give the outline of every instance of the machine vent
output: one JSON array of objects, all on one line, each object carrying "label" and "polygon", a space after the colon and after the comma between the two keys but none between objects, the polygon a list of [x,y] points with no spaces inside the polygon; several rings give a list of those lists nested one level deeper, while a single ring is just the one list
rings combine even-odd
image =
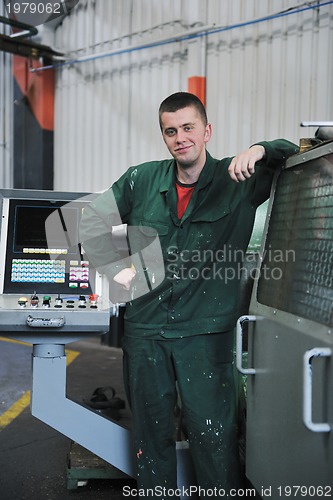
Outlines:
[{"label": "machine vent", "polygon": [[333,154],[283,170],[278,179],[268,230],[258,284],[257,300],[261,303],[328,326],[333,326]]}]

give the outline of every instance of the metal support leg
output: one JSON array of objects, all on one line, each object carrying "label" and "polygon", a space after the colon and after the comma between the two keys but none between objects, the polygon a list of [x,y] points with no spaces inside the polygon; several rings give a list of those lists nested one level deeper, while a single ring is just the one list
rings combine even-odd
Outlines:
[{"label": "metal support leg", "polygon": [[33,352],[33,372],[31,406],[31,414],[36,417],[84,447],[91,451],[130,476],[134,476],[134,468],[132,460],[130,431],[85,407],[66,398],[66,359],[64,345],[55,345],[34,345]]}]

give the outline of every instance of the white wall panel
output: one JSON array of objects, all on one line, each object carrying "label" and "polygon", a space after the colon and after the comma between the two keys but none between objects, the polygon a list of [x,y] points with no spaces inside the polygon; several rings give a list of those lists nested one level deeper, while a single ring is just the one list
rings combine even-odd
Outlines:
[{"label": "white wall panel", "polygon": [[[80,0],[79,4],[58,27],[55,36],[55,46],[65,51],[72,61],[90,55],[93,59],[61,66],[57,71],[55,126],[55,189],[86,191],[105,189],[131,165],[169,155],[159,133],[157,112],[160,101],[170,93],[180,90],[187,90],[187,79],[196,65],[195,54],[204,62],[207,81],[207,109],[209,118],[213,125],[213,136],[208,148],[214,156],[232,155],[255,141],[283,136],[297,142],[300,137],[312,136],[316,130],[299,128],[301,120],[333,120],[332,86],[333,82],[332,46],[333,4],[259,22],[254,21],[297,5],[296,0],[269,0],[265,2],[257,0],[163,0]],[[206,36],[206,43],[195,44],[194,39],[162,44],[158,42],[164,37],[170,37],[202,25],[214,25],[225,29]],[[157,45],[138,50],[134,48],[143,43]],[[110,52],[122,48],[125,53],[117,54]]]}]

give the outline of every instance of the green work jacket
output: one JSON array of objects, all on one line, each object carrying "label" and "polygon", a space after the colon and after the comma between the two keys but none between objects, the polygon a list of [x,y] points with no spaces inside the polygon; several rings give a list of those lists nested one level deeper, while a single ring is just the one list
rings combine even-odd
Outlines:
[{"label": "green work jacket", "polygon": [[[232,329],[238,317],[238,294],[243,260],[252,231],[257,207],[269,197],[274,170],[282,166],[287,157],[298,152],[297,145],[283,139],[258,143],[265,147],[265,159],[256,164],[255,173],[246,181],[237,183],[231,180],[227,170],[232,158],[213,159],[207,151],[206,162],[184,215],[180,220],[177,215],[177,197],[175,185],[176,166],[173,159],[150,162],[129,168],[109,190],[100,195],[85,208],[81,224],[81,240],[91,262],[111,279],[121,270],[134,264],[137,274],[127,300],[125,319],[125,335],[153,338],[174,338],[225,331]],[[127,224],[131,257],[124,259],[111,236],[112,226],[121,223]]]}]

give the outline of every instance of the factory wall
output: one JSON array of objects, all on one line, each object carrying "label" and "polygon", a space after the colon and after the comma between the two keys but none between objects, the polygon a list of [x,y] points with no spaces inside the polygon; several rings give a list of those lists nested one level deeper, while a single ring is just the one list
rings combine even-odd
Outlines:
[{"label": "factory wall", "polygon": [[160,101],[172,92],[191,89],[199,82],[206,86],[205,100],[209,119],[213,125],[213,137],[207,148],[216,157],[232,155],[258,140],[268,140],[283,136],[298,143],[300,138],[313,136],[316,129],[299,127],[302,120],[333,120],[333,70],[332,51],[333,2],[312,2],[300,3],[295,0],[205,0],[104,0],[81,0],[56,29],[54,43],[56,48],[66,53],[67,61],[56,69],[54,189],[77,191],[97,191],[105,189],[130,166],[145,161],[169,156],[158,129],[157,111]]}]

